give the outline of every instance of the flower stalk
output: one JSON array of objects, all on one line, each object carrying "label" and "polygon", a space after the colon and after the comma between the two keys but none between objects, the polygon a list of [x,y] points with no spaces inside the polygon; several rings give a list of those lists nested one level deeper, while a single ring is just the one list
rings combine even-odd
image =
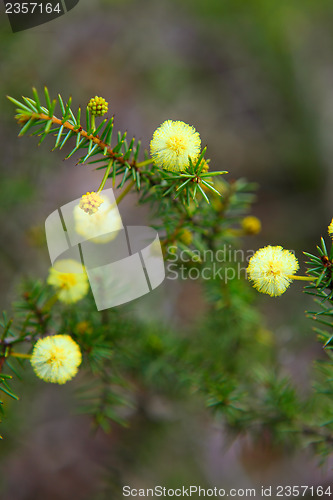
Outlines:
[{"label": "flower stalk", "polygon": [[313,281],[317,279],[314,277],[305,276],[291,275],[287,275],[287,278],[292,280],[309,281]]},{"label": "flower stalk", "polygon": [[31,354],[22,353],[18,352],[11,351],[9,355],[16,358],[29,359],[31,359]]}]

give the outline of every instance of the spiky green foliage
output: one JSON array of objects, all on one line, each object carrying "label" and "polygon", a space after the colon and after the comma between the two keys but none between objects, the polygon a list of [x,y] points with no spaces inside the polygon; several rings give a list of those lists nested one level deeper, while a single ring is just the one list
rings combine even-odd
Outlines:
[{"label": "spiky green foliage", "polygon": [[[10,99],[17,107],[16,118],[21,127],[20,136],[29,132],[40,137],[40,143],[48,136],[53,137],[55,150],[73,142],[67,158],[77,153],[79,165],[86,163],[103,172],[100,189],[104,187],[109,178],[120,188],[124,188],[118,202],[132,189],[136,191],[138,203],[150,205],[153,224],[163,237],[162,242],[167,268],[171,263],[173,274],[186,278],[195,271],[201,277],[207,309],[198,323],[190,328],[140,319],[130,307],[125,306],[100,313],[96,311],[92,294],[72,306],[62,305],[48,286],[35,280],[23,284],[20,301],[14,305],[12,318],[3,317],[0,345],[0,389],[6,397],[17,398],[7,382],[13,373],[18,377],[28,363],[26,359],[37,339],[48,334],[70,334],[79,345],[83,355],[83,365],[75,381],[78,411],[91,415],[94,424],[108,431],[113,421],[126,425],[135,412],[149,412],[145,403],[155,392],[173,402],[194,394],[222,418],[232,432],[252,432],[256,437],[268,430],[271,440],[287,446],[311,442],[323,456],[327,454],[332,441],[332,368],[331,359],[333,318],[332,251],[328,252],[323,239],[317,256],[306,254],[309,260],[308,274],[316,279],[305,291],[313,294],[322,309],[308,314],[318,322],[326,326],[327,330],[316,330],[330,360],[320,363],[321,375],[317,380],[317,391],[307,398],[299,397],[292,380],[286,376],[277,355],[274,335],[263,326],[263,320],[253,304],[254,294],[245,280],[246,259],[235,257],[243,232],[241,222],[254,200],[255,185],[242,179],[231,182],[216,177],[226,172],[207,171],[206,149],[184,172],[166,171],[157,167],[145,151],[143,160],[139,160],[140,144],[134,138],[127,142],[126,133],[113,134],[114,118],[106,118],[96,125],[87,108],[83,124],[80,109],[74,113],[70,99],[66,104],[61,97],[52,101],[46,88],[44,105],[35,89],[32,98]],[[225,251],[225,258],[217,259],[217,252]],[[54,115],[57,105],[60,106],[60,119]]]},{"label": "spiky green foliage", "polygon": [[332,360],[331,348],[332,350],[333,328],[333,281],[332,277],[333,263],[333,244],[328,252],[324,238],[321,238],[321,244],[317,247],[318,255],[314,255],[306,252],[304,252],[308,259],[307,263],[309,266],[307,273],[315,278],[312,284],[305,287],[305,293],[315,296],[315,302],[319,307],[320,311],[307,311],[308,316],[318,323],[329,328],[325,330],[314,328],[318,335],[319,339],[323,344],[328,355]]},{"label": "spiky green foliage", "polygon": [[[97,170],[108,169],[108,177],[112,177],[115,183],[116,178],[121,178],[118,187],[123,187],[126,181],[131,180],[135,183],[137,190],[140,190],[142,183],[142,198],[143,200],[152,186],[163,186],[163,195],[174,193],[173,199],[179,198],[189,203],[190,199],[196,200],[199,192],[209,204],[208,197],[201,186],[203,186],[216,193],[215,187],[206,179],[214,175],[220,175],[226,173],[225,171],[210,173],[203,171],[205,150],[205,147],[195,164],[191,163],[188,171],[172,174],[154,166],[147,168],[154,162],[146,157],[145,161],[139,162],[140,141],[136,141],[134,137],[128,142],[126,133],[118,132],[115,139],[113,135],[114,125],[114,117],[103,119],[96,128],[95,123],[95,116],[93,120],[88,105],[85,111],[85,125],[83,124],[80,107],[76,113],[72,110],[72,97],[65,104],[60,94],[57,99],[51,100],[48,90],[45,86],[44,95],[46,104],[42,106],[40,96],[34,87],[33,92],[33,98],[22,97],[22,102],[8,96],[11,102],[17,106],[17,113],[15,117],[21,127],[19,137],[29,132],[40,137],[40,145],[49,134],[55,138],[54,150],[63,148],[71,139],[75,139],[75,145],[67,155],[66,160],[75,154],[78,150],[81,154],[76,164],[98,164]],[[62,118],[57,118],[54,114],[59,104]],[[80,150],[87,150],[83,155]]]}]

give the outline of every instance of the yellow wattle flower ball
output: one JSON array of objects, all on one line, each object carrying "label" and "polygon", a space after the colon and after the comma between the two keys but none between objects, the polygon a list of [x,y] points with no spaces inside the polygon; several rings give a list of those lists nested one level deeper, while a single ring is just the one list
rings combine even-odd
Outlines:
[{"label": "yellow wattle flower ball", "polygon": [[77,324],[75,328],[75,332],[81,335],[86,334],[91,334],[93,331],[92,325],[87,321],[82,321],[78,323]]},{"label": "yellow wattle flower ball", "polygon": [[46,382],[63,384],[70,380],[75,376],[82,361],[82,357],[80,349],[77,343],[68,335],[55,335],[45,337],[38,340],[34,347],[31,358],[31,364],[37,376]]},{"label": "yellow wattle flower ball", "polygon": [[328,233],[333,239],[333,218],[329,226],[328,227]]},{"label": "yellow wattle flower ball", "polygon": [[61,301],[69,304],[74,303],[82,299],[88,292],[89,288],[89,284],[87,276],[83,269],[82,265],[77,261],[70,259],[64,259],[56,262],[54,266],[50,268],[47,283],[55,288],[58,294],[58,299]]},{"label": "yellow wattle flower ball", "polygon": [[265,293],[271,296],[278,296],[283,294],[293,280],[293,276],[299,268],[298,261],[292,252],[285,250],[280,246],[267,246],[258,250],[251,258],[247,270],[249,275],[248,279],[253,282],[253,286],[260,292]]},{"label": "yellow wattle flower ball", "polygon": [[151,156],[157,166],[167,170],[176,171],[184,171],[189,165],[189,156],[194,163],[200,154],[201,142],[199,134],[194,127],[187,124],[181,121],[176,121],[168,120],[162,123],[154,133],[150,145]]},{"label": "yellow wattle flower ball", "polygon": [[104,201],[99,195],[98,193],[94,192],[87,192],[86,194],[82,196],[79,204],[79,208],[88,214],[91,215],[95,213]]},{"label": "yellow wattle flower ball", "polygon": [[179,238],[181,242],[188,246],[190,246],[193,240],[193,235],[191,231],[186,228],[185,228],[181,230],[181,232]]},{"label": "yellow wattle flower ball", "polygon": [[257,217],[253,216],[247,216],[242,220],[241,224],[242,228],[246,234],[253,235],[258,234],[261,230],[261,222]]}]

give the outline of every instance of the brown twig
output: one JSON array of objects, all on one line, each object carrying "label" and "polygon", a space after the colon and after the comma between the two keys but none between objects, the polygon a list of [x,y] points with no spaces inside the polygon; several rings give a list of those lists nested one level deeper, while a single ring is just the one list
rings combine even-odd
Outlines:
[{"label": "brown twig", "polygon": [[80,126],[78,127],[73,125],[67,121],[64,122],[60,119],[54,116],[49,117],[49,116],[43,113],[32,113],[31,118],[36,120],[40,119],[45,120],[51,120],[55,124],[62,126],[67,129],[83,137],[88,140],[98,144],[101,149],[107,149],[108,155],[111,159],[116,160],[120,163],[124,165],[128,164],[132,167],[137,169],[135,160],[133,159],[131,163],[126,161],[122,157],[115,153],[111,147],[100,139],[98,135],[89,134]]}]

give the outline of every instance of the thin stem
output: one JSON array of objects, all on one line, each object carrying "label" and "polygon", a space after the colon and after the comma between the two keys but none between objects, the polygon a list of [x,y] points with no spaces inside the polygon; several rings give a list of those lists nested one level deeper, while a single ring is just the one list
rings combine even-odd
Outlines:
[{"label": "thin stem", "polygon": [[226,233],[231,235],[234,236],[245,236],[246,234],[244,230],[242,229],[235,229],[231,228],[227,230]]},{"label": "thin stem", "polygon": [[127,194],[135,184],[135,182],[133,179],[122,192],[117,198],[116,200],[116,204],[119,204],[120,202]]},{"label": "thin stem", "polygon": [[95,115],[92,114],[91,117],[91,126],[93,133],[96,129],[95,120]]},{"label": "thin stem", "polygon": [[44,305],[42,309],[42,312],[45,313],[49,311],[50,311],[53,306],[58,300],[58,293],[55,293]]},{"label": "thin stem", "polygon": [[104,187],[107,179],[109,175],[112,164],[113,164],[113,160],[110,160],[107,167],[101,183],[98,189],[97,193],[100,193]]},{"label": "thin stem", "polygon": [[80,126],[74,125],[63,119],[60,119],[53,115],[51,117],[44,113],[38,113],[34,112],[23,117],[23,115],[19,121],[22,126],[31,119],[37,121],[39,120],[50,121],[54,124],[69,130],[83,138],[90,141],[95,144],[97,144],[104,156],[108,156],[110,160],[115,161],[121,165],[127,167],[128,165],[133,168],[144,177],[148,177],[150,184],[154,185],[158,183],[158,181],[151,178],[153,176],[153,172],[148,170],[143,172],[140,171],[140,167],[148,164],[152,164],[154,160],[150,159],[139,163],[138,164],[134,158],[130,161],[126,160],[119,154],[113,151],[113,148],[108,144],[99,138],[98,134],[91,133],[89,134]]},{"label": "thin stem", "polygon": [[111,146],[102,141],[97,135],[89,134],[84,130],[76,127],[67,121],[63,122],[63,121],[54,116],[50,117],[43,113],[32,113],[30,118],[37,120],[51,120],[55,124],[62,126],[67,129],[72,131],[73,133],[78,134],[82,137],[91,141],[95,144],[97,144],[102,151],[106,150],[110,159],[115,160],[123,165],[129,163],[130,166],[137,169],[137,165],[135,161],[129,162],[123,159],[123,157],[114,152]]},{"label": "thin stem", "polygon": [[136,164],[137,167],[140,167],[154,163],[154,160],[153,159],[150,159],[143,161]]},{"label": "thin stem", "polygon": [[294,280],[312,281],[316,280],[318,278],[313,277],[301,276],[292,275],[288,275],[287,278]]},{"label": "thin stem", "polygon": [[30,359],[32,355],[23,353],[15,352],[11,351],[9,355],[17,358],[21,358]]}]

